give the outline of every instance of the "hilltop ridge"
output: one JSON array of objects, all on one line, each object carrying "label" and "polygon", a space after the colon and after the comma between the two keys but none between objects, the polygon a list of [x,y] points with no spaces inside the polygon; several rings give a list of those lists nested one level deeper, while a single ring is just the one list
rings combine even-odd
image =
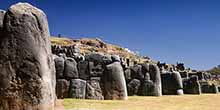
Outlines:
[{"label": "hilltop ridge", "polygon": [[153,61],[153,60],[146,56],[141,56],[132,51],[127,48],[121,47],[117,45],[112,44],[104,42],[104,41],[98,38],[87,38],[73,39],[65,37],[59,38],[61,37],[55,37],[53,36],[50,38],[52,46],[53,45],[58,45],[65,46],[76,45],[80,50],[81,54],[87,54],[92,52],[96,52],[108,54],[112,55],[116,54],[120,56],[120,57],[127,58],[131,59],[131,61],[136,61],[142,63],[142,62],[146,62],[157,63],[157,61]]}]

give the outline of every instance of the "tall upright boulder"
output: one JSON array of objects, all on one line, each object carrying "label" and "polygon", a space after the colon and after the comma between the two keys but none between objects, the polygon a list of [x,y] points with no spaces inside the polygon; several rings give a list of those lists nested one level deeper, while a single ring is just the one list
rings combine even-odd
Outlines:
[{"label": "tall upright boulder", "polygon": [[162,85],[162,89],[163,95],[181,95],[185,94],[183,92],[183,85],[181,76],[179,72],[173,71],[175,72],[170,72],[162,73],[161,75]]},{"label": "tall upright boulder", "polygon": [[104,91],[104,98],[107,100],[126,100],[127,98],[127,90],[124,74],[123,69],[120,62],[120,59],[115,57],[112,57],[113,63],[110,64],[106,66],[106,69],[104,73],[103,77],[102,81],[103,79]]},{"label": "tall upright boulder", "polygon": [[158,66],[153,64],[149,64],[145,63],[147,64],[142,64],[142,73],[144,80],[143,78],[142,83],[140,87],[139,94],[139,95],[146,96],[161,96],[162,94],[162,87],[161,80],[160,71]]},{"label": "tall upright boulder", "polygon": [[65,64],[64,69],[64,73],[63,73],[65,78],[68,79],[77,79],[79,76],[77,66],[77,62],[72,58],[68,57],[65,61],[65,62],[64,66]]},{"label": "tall upright boulder", "polygon": [[3,34],[0,38],[0,76],[2,80],[0,80],[0,110],[54,110],[55,94],[55,68],[54,63],[52,57],[51,48],[49,38],[50,34],[49,33],[48,24],[46,16],[43,11],[27,3],[17,3],[9,8],[4,17]]},{"label": "tall upright boulder", "polygon": [[154,89],[153,95],[156,96],[162,96],[162,87],[161,80],[160,71],[158,66],[153,64],[150,64],[149,67],[149,73],[151,77],[150,77],[154,83],[154,88],[153,91]]}]

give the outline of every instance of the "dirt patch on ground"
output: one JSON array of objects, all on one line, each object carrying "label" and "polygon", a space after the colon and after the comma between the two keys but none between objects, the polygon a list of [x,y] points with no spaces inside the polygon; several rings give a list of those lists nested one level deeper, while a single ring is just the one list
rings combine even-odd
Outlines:
[{"label": "dirt patch on ground", "polygon": [[55,110],[65,110],[63,103],[63,100],[57,100],[56,103]]}]

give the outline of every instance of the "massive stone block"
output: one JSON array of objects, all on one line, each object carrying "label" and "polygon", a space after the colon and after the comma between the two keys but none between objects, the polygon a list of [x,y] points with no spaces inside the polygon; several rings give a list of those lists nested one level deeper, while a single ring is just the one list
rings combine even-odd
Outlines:
[{"label": "massive stone block", "polygon": [[85,56],[85,60],[88,61],[95,62],[101,64],[110,64],[112,61],[111,56],[107,55],[104,55],[100,53],[90,53],[92,54],[88,54]]},{"label": "massive stone block", "polygon": [[114,63],[107,65],[106,69],[104,73],[104,75],[102,79],[104,81],[102,81],[104,85],[104,98],[108,100],[115,100],[113,99],[126,100],[127,98],[127,91],[125,79],[123,69],[120,63],[121,62],[114,62]]},{"label": "massive stone block", "polygon": [[131,75],[131,70],[132,69],[129,68],[125,69],[124,73],[126,82],[128,83],[129,82],[132,80]]},{"label": "massive stone block", "polygon": [[207,81],[200,81],[201,88],[201,92],[204,93],[218,93],[219,91],[218,92],[218,87],[214,84],[210,85]]},{"label": "massive stone block", "polygon": [[143,80],[144,78],[144,74],[142,74],[142,66],[140,65],[136,65],[138,64],[135,65],[131,67],[130,66],[131,72],[131,77],[132,79],[136,79]]},{"label": "massive stone block", "polygon": [[153,82],[150,80],[145,80],[143,81],[142,82],[140,88],[138,92],[138,95],[143,96],[155,96],[155,90],[154,92],[155,88],[154,90],[155,87],[154,82]]},{"label": "massive stone block", "polygon": [[76,61],[72,58],[68,57],[65,61],[64,72],[64,77],[67,79],[77,79],[79,76],[78,72],[77,65]]},{"label": "massive stone block", "polygon": [[[141,85],[139,94],[142,95],[147,96],[145,95],[157,96],[161,96],[162,94],[161,80],[160,71],[158,66],[153,64],[142,64],[142,69],[141,69],[143,76],[142,84]],[[149,93],[146,93],[147,92]]]},{"label": "massive stone block", "polygon": [[86,89],[87,87],[86,94],[86,99],[90,99],[103,100],[104,99],[102,90],[100,86],[100,77],[93,77],[88,81],[87,80],[87,85]]},{"label": "massive stone block", "polygon": [[162,96],[162,89],[160,72],[158,66],[154,65],[155,64],[150,64],[149,66],[149,70],[150,78],[154,83],[154,90],[153,95],[156,96]]},{"label": "massive stone block", "polygon": [[51,47],[49,37],[50,36],[49,32],[47,19],[45,14],[39,9],[27,3],[19,3],[10,7],[6,13],[4,19],[3,32],[5,33],[0,38],[0,76],[3,80],[0,80],[0,110],[46,110],[53,109],[55,100],[55,82],[56,84],[54,62],[52,58]]},{"label": "massive stone block", "polygon": [[164,95],[183,95],[183,88],[182,79],[179,73],[180,72],[171,72],[169,73],[165,73],[161,74],[162,86],[162,91]]},{"label": "massive stone block", "polygon": [[64,69],[64,63],[65,61],[63,57],[57,57],[54,59],[56,71],[56,78],[59,79],[57,78],[62,78],[65,76],[63,75]]},{"label": "massive stone block", "polygon": [[58,99],[61,99],[69,97],[68,96],[69,89],[70,83],[70,82],[64,79],[57,79],[56,86],[56,94]]},{"label": "massive stone block", "polygon": [[78,68],[79,78],[84,80],[88,80],[90,78],[89,67],[89,62],[87,61],[83,61],[79,62],[77,66],[78,66]]},{"label": "massive stone block", "polygon": [[86,81],[79,79],[72,79],[70,84],[69,95],[70,98],[85,99],[86,91]]},{"label": "massive stone block", "polygon": [[183,82],[183,89],[185,94],[201,94],[201,88],[200,84],[198,80],[198,76],[192,76],[188,79],[184,79]]},{"label": "massive stone block", "polygon": [[139,88],[141,84],[140,80],[136,79],[134,79],[130,81],[127,85],[128,94],[129,96],[136,95],[138,94]]},{"label": "massive stone block", "polygon": [[101,77],[103,74],[104,69],[103,69],[102,65],[94,62],[89,62],[89,69],[90,77]]}]

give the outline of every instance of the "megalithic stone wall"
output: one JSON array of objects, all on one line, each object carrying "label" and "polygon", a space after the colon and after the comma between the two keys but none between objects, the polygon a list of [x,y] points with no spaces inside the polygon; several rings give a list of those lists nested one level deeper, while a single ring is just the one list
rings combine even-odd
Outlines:
[{"label": "megalithic stone wall", "polygon": [[43,11],[27,3],[17,3],[9,8],[4,17],[3,28],[3,34],[0,38],[0,76],[2,80],[0,80],[0,110],[53,110],[54,106],[55,98],[55,85],[56,81],[55,76],[55,69],[54,62],[52,58],[51,45],[50,45],[48,24],[46,16]]}]

